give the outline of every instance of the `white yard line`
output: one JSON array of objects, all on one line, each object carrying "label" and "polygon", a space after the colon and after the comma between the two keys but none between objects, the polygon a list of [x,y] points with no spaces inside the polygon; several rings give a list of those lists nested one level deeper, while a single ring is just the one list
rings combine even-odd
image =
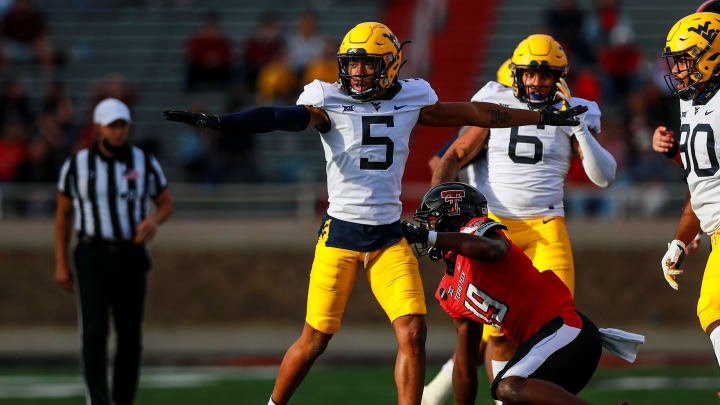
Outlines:
[{"label": "white yard line", "polygon": [[[194,368],[151,367],[142,369],[141,388],[153,389],[208,386],[220,381],[272,380],[276,377],[277,367],[250,367],[244,368],[210,367]],[[42,376],[38,375],[19,375],[17,376],[0,376],[0,398],[46,398],[81,397],[85,395],[85,389],[81,376],[73,375]],[[615,391],[671,389],[717,389],[720,385],[720,378],[712,377],[674,377],[649,376],[645,377],[626,377],[595,380],[585,388],[589,391]]]},{"label": "white yard line", "polygon": [[[222,380],[272,380],[276,377],[277,367],[252,367],[250,368],[192,368],[188,369],[166,368],[144,368],[142,372],[140,387],[147,389],[208,386]],[[24,375],[20,376],[0,376],[0,398],[52,398],[85,396],[85,388],[81,376],[43,376]]]},{"label": "white yard line", "polygon": [[627,377],[607,379],[599,379],[590,383],[586,388],[587,390],[600,391],[646,390],[669,389],[716,389],[720,388],[720,378],[714,377],[675,377],[653,376],[645,377]]}]

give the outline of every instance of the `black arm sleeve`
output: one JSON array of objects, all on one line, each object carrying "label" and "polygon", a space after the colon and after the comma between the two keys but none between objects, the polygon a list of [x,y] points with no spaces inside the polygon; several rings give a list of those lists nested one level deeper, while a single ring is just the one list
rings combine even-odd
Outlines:
[{"label": "black arm sleeve", "polygon": [[221,130],[232,132],[259,133],[264,133],[277,130],[292,131],[301,131],[307,128],[311,118],[310,113],[307,108],[303,106],[281,107],[272,107],[266,106],[253,108],[245,111],[235,113],[225,114],[219,116]]}]

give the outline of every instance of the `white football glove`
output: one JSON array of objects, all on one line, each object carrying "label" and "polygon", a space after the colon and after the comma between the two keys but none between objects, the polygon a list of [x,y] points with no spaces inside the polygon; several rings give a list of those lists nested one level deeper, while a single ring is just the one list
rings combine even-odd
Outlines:
[{"label": "white football glove", "polygon": [[682,241],[674,240],[668,243],[668,249],[661,262],[661,264],[665,278],[668,283],[673,289],[678,290],[678,285],[675,279],[679,275],[683,273],[683,270],[679,268],[686,254],[685,245]]}]

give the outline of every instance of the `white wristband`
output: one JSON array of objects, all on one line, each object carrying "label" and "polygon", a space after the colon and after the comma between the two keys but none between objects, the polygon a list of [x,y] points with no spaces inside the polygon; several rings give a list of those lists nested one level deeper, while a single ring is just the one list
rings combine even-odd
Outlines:
[{"label": "white wristband", "polygon": [[668,249],[674,244],[682,248],[683,252],[686,248],[686,247],[685,243],[679,240],[673,240],[667,244],[668,248]]},{"label": "white wristband", "polygon": [[428,243],[431,245],[435,245],[437,238],[437,232],[433,231],[429,231],[428,236]]}]

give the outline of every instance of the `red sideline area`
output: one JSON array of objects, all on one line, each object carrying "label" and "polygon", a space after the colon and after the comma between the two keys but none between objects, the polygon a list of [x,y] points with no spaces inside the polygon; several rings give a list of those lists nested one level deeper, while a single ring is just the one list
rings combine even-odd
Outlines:
[{"label": "red sideline area", "polygon": [[[455,0],[447,2],[447,17],[444,27],[434,37],[432,41],[430,77],[425,78],[433,87],[441,101],[468,101],[477,90],[474,78],[485,55],[484,45],[491,34],[498,0]],[[429,187],[431,174],[426,163],[445,142],[456,134],[458,128],[433,128],[417,126],[411,141],[411,150],[402,183],[424,183]],[[393,31],[400,41],[412,39],[412,12],[417,6],[417,0],[394,0],[388,5],[382,21]],[[403,193],[403,205],[406,212],[414,211],[420,201],[405,189]]]}]

